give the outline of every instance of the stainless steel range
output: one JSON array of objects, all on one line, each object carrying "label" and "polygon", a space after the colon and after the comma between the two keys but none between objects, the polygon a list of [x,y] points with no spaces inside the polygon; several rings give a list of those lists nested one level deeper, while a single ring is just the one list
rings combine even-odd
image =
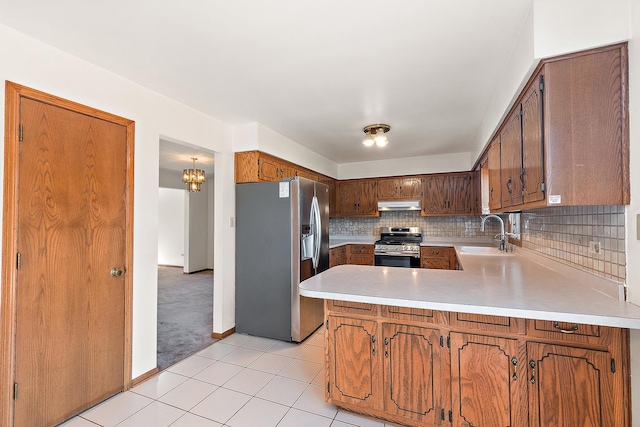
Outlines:
[{"label": "stainless steel range", "polygon": [[375,266],[386,266],[420,268],[420,244],[422,241],[422,235],[419,227],[382,227],[380,230],[381,236],[380,240],[376,241],[374,246]]}]

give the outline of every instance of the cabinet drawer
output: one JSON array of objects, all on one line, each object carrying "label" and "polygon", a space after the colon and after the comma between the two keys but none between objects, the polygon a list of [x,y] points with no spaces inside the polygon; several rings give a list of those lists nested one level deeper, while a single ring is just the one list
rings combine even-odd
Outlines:
[{"label": "cabinet drawer", "polygon": [[374,316],[378,315],[378,305],[366,303],[353,302],[336,300],[326,300],[326,311],[337,313],[344,313],[364,315]]},{"label": "cabinet drawer", "polygon": [[547,321],[539,320],[534,320],[534,330],[539,331],[544,331],[564,334],[581,335],[596,337],[600,337],[600,326],[574,323],[570,322]]},{"label": "cabinet drawer", "polygon": [[616,328],[594,325],[583,324],[572,322],[537,320],[530,319],[528,322],[529,335],[542,338],[548,338],[558,341],[597,344],[597,345],[610,343],[616,340]]},{"label": "cabinet drawer", "polygon": [[372,254],[352,254],[349,258],[349,264],[356,265],[362,265],[373,266],[375,262],[374,255]]},{"label": "cabinet drawer", "polygon": [[344,246],[335,247],[331,249],[330,250],[330,255],[333,256],[339,257],[342,256],[346,256],[346,246],[342,245]]},{"label": "cabinet drawer", "polygon": [[451,269],[451,264],[449,258],[429,257],[423,257],[421,260],[421,268],[432,269]]},{"label": "cabinet drawer", "polygon": [[351,244],[353,245],[349,245],[349,253],[352,254],[373,254],[374,252],[374,246],[372,245],[360,244]]},{"label": "cabinet drawer", "polygon": [[447,247],[437,246],[433,247],[429,246],[422,246],[421,249],[421,257],[435,257],[450,258],[450,249],[452,248]]},{"label": "cabinet drawer", "polygon": [[524,334],[526,331],[526,323],[524,319],[492,315],[486,315],[463,313],[455,312],[450,314],[450,322],[452,325],[459,326],[469,329],[473,329],[483,331],[490,331],[514,333]]},{"label": "cabinet drawer", "polygon": [[411,308],[394,306],[381,306],[381,316],[391,319],[411,321],[424,323],[443,324],[448,323],[448,313],[426,309]]}]

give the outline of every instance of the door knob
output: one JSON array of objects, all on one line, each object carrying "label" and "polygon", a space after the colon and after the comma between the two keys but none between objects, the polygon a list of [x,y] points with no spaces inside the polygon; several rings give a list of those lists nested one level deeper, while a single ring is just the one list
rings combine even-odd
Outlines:
[{"label": "door knob", "polygon": [[110,270],[111,277],[119,277],[123,275],[125,270],[115,267]]}]

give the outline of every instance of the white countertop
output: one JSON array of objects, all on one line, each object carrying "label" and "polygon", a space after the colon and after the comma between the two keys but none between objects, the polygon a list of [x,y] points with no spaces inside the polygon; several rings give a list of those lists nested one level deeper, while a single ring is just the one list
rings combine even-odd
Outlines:
[{"label": "white countertop", "polygon": [[506,316],[601,325],[636,329],[640,329],[640,307],[620,300],[592,286],[583,280],[564,275],[520,255],[492,256],[461,253],[456,246],[463,270],[443,270],[345,265],[332,268],[301,283],[300,294],[309,297],[447,311]]}]

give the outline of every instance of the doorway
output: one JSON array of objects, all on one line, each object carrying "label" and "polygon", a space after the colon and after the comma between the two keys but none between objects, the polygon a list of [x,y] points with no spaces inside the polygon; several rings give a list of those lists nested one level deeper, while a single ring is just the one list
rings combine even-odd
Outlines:
[{"label": "doorway", "polygon": [[[178,141],[161,138],[159,148],[159,213],[158,258],[158,323],[157,350],[158,370],[163,370],[213,343],[213,259],[214,153]],[[195,168],[205,170],[205,181],[198,192],[189,192],[182,181],[183,169],[193,168],[192,158],[197,158]]]},{"label": "doorway", "polygon": [[129,387],[131,380],[131,320],[133,217],[133,122],[129,120],[8,82],[6,88],[5,191],[4,195],[2,305],[2,340],[0,408],[3,415],[0,424],[22,426],[54,425]]}]

